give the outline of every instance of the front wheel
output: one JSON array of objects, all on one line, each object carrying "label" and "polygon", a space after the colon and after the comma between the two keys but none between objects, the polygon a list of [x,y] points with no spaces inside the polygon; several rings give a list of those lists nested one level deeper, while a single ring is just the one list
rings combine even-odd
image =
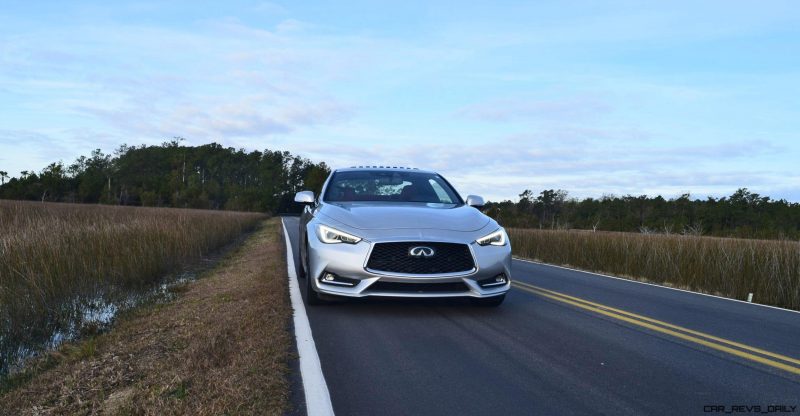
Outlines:
[{"label": "front wheel", "polygon": [[307,241],[305,238],[299,247],[300,252],[299,257],[300,266],[298,269],[298,278],[304,278],[308,275],[307,269],[308,247]]},{"label": "front wheel", "polygon": [[306,304],[310,306],[314,306],[323,304],[326,302],[320,297],[319,293],[314,290],[312,286],[312,279],[310,276],[306,276]]},{"label": "front wheel", "polygon": [[300,250],[300,257],[299,255],[300,266],[298,269],[298,277],[301,278],[306,278],[308,273],[307,272],[306,257],[307,259],[307,245],[306,245],[304,250]]},{"label": "front wheel", "polygon": [[500,306],[503,302],[505,298],[505,294],[501,295],[487,298],[472,298],[471,301],[474,305],[484,307],[495,307]]}]

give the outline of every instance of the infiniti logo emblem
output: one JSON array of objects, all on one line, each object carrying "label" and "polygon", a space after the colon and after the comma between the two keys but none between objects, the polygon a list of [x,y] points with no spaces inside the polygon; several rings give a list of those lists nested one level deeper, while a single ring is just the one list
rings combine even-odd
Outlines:
[{"label": "infiniti logo emblem", "polygon": [[424,246],[417,246],[415,247],[411,247],[408,252],[409,255],[415,257],[434,257],[435,251],[433,248]]}]

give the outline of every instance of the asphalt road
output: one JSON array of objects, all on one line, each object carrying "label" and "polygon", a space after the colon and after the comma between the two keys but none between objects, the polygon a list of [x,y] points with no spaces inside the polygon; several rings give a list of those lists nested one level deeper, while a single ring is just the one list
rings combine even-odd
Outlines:
[{"label": "asphalt road", "polygon": [[[356,300],[306,308],[335,413],[342,415],[396,415],[665,414],[702,414],[775,412],[800,415],[800,360],[800,341],[800,314],[515,260],[512,278],[517,282],[500,308],[478,308],[465,301]],[[297,260],[297,218],[286,217],[285,222]]]}]

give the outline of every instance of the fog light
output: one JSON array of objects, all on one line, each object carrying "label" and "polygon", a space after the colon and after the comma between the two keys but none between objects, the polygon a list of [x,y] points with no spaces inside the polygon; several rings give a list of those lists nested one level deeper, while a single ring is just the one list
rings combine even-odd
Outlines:
[{"label": "fog light", "polygon": [[320,279],[319,279],[321,283],[335,285],[351,287],[356,286],[360,280],[342,277],[332,273],[328,272],[324,272]]},{"label": "fog light", "polygon": [[486,288],[490,287],[501,286],[507,284],[508,280],[505,274],[500,274],[496,276],[479,281],[478,282],[479,286]]}]

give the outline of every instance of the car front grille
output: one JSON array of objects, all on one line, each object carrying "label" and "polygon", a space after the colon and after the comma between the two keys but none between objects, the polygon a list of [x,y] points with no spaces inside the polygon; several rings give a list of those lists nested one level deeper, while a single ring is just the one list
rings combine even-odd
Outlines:
[{"label": "car front grille", "polygon": [[388,282],[378,281],[367,289],[372,292],[386,292],[409,293],[432,293],[455,292],[464,292],[469,291],[468,286],[462,282],[436,283],[412,283]]},{"label": "car front grille", "polygon": [[[469,247],[465,244],[433,242],[392,242],[390,243],[376,243],[367,263],[367,268],[374,271],[407,274],[438,274],[468,272],[474,270],[475,266]],[[417,257],[411,255],[410,250],[416,247],[424,247],[433,249],[433,255],[428,257],[421,256]]]}]

